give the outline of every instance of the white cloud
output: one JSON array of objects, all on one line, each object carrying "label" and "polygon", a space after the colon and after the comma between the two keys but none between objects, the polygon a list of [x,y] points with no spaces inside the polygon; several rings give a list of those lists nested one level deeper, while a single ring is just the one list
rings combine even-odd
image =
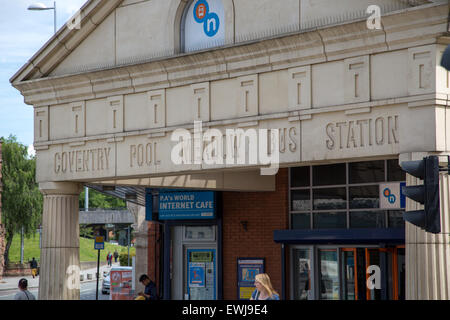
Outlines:
[{"label": "white cloud", "polygon": [[27,150],[28,152],[28,156],[31,157],[35,156],[36,154],[35,150],[33,145],[29,145]]},{"label": "white cloud", "polygon": [[[53,11],[27,11],[28,6],[34,2],[41,2],[48,6],[53,6],[53,0],[0,0],[2,7],[0,11],[0,50],[1,54],[0,77],[0,136],[16,135],[19,141],[26,145],[31,145],[33,141],[33,108],[24,104],[21,93],[13,88],[8,80],[35,54],[53,35]],[[56,0],[57,16],[57,28],[60,28],[85,4],[86,0]]]}]

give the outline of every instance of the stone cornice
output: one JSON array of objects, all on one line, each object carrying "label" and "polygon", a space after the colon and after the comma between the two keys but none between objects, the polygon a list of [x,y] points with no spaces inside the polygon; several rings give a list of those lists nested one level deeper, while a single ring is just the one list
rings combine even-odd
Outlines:
[{"label": "stone cornice", "polygon": [[[383,30],[368,30],[365,20],[314,29],[308,32],[297,33],[197,52],[156,59],[143,63],[120,66],[108,69],[70,75],[56,76],[17,82],[13,82],[13,86],[19,90],[25,98],[25,103],[36,106],[45,106],[99,98],[115,95],[142,92],[157,89],[175,87],[189,84],[222,79],[289,68],[393,50],[405,49],[411,47],[437,43],[439,38],[447,33],[448,5],[434,4],[405,10],[382,17]],[[76,46],[65,41],[64,46]],[[104,8],[103,15],[108,11]],[[57,36],[62,37],[59,31]]]},{"label": "stone cornice", "polygon": [[[290,122],[310,120],[316,115],[333,112],[343,112],[347,115],[370,113],[374,108],[407,104],[409,108],[444,106],[442,107],[450,106],[450,96],[443,94],[426,94],[416,96],[378,100],[374,101],[311,109],[294,111],[281,112],[277,113],[223,120],[216,120],[201,123],[204,128],[227,126],[238,127],[257,126],[259,121],[282,119],[286,119]],[[68,144],[71,146],[78,146],[83,145],[88,141],[105,140],[108,142],[121,142],[125,137],[146,135],[150,138],[164,136],[171,133],[176,129],[183,128],[189,130],[193,130],[194,126],[192,123],[183,125],[169,126],[162,128],[139,130],[128,131],[120,133],[113,133],[74,138],[61,139],[43,142],[34,142],[34,148],[38,151],[47,149],[53,145]]]}]

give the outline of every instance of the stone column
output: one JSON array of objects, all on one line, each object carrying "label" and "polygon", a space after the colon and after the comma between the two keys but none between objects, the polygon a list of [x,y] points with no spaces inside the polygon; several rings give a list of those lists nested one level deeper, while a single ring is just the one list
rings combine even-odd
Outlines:
[{"label": "stone column", "polygon": [[39,300],[80,300],[80,272],[79,243],[79,207],[78,202],[80,193],[82,188],[80,184],[67,182],[46,182],[39,185],[40,189],[44,196],[43,214],[42,227],[43,225],[42,244],[40,262]]},{"label": "stone column", "polygon": [[[405,233],[406,273],[406,300],[446,300],[450,299],[450,255],[449,232],[450,208],[449,204],[450,198],[450,180],[447,173],[440,173],[440,189],[441,233],[437,234],[428,233],[406,221]],[[406,210],[421,210],[423,206],[407,198],[406,205]],[[407,185],[418,185],[424,182],[408,174],[407,175]],[[418,156],[410,160],[421,160],[424,155]],[[439,165],[448,165],[442,163]]]},{"label": "stone column", "polygon": [[132,226],[134,231],[133,233],[136,240],[135,244],[136,252],[136,258],[135,273],[136,277],[135,282],[135,286],[136,292],[144,292],[144,287],[139,281],[140,275],[148,273],[148,224],[145,218],[145,207],[129,202],[127,202],[127,207],[134,216],[135,218],[135,222]]}]

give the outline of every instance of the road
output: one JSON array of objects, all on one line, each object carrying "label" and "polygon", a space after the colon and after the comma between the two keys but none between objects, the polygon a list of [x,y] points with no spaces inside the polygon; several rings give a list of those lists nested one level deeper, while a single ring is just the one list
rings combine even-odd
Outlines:
[{"label": "road", "polygon": [[[96,281],[89,282],[81,283],[80,294],[80,300],[96,300]],[[0,300],[13,300],[16,293],[17,293],[17,289],[14,290],[0,291]],[[109,300],[109,295],[102,294],[101,289],[101,281],[99,281],[99,289],[98,300]],[[38,287],[29,291],[37,298],[38,296]]]}]

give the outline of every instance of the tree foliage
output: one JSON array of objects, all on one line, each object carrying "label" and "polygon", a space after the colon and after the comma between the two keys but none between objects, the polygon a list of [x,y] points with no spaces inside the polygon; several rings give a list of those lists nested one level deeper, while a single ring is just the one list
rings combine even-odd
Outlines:
[{"label": "tree foliage", "polygon": [[[89,189],[89,194],[88,192],[89,200],[89,208],[115,209],[122,208],[126,208],[126,203],[125,201],[115,197],[105,195],[93,189]],[[80,195],[79,200],[79,208],[81,209],[85,208],[85,191],[84,188]]]},{"label": "tree foliage", "polygon": [[9,249],[11,245],[14,234],[21,232],[22,227],[26,237],[34,235],[42,219],[42,211],[43,199],[38,187],[36,180],[36,161],[35,157],[28,157],[27,148],[26,146],[18,142],[15,136],[10,135],[7,139],[3,139],[2,152],[3,163],[2,164],[2,181],[3,185],[2,202],[2,222],[4,225],[6,233],[6,249],[4,255],[5,259],[5,263],[9,263]]}]

